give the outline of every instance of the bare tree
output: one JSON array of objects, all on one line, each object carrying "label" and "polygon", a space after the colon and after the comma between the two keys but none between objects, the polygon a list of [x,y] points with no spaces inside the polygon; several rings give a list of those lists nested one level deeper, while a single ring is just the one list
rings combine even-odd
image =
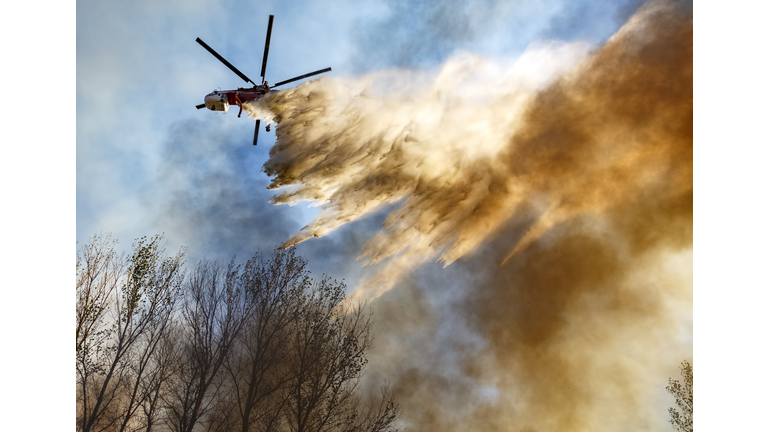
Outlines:
[{"label": "bare tree", "polygon": [[364,404],[358,395],[359,381],[367,361],[364,353],[371,345],[372,314],[364,305],[351,306],[345,303],[345,285],[325,278],[314,284],[305,268],[307,263],[290,250],[275,252],[273,260],[264,262],[258,256],[247,263],[242,275],[246,289],[251,293],[252,306],[243,330],[235,342],[224,364],[226,377],[205,422],[207,431],[311,431],[388,432],[397,430],[393,425],[400,412],[400,405],[385,385],[380,398],[372,397]]},{"label": "bare tree", "polygon": [[291,380],[288,385],[284,423],[288,430],[296,432],[353,431],[363,430],[380,431],[390,430],[399,413],[399,406],[394,398],[385,393],[380,406],[369,405],[367,410],[363,410],[357,393],[361,376],[367,361],[365,353],[372,343],[371,330],[373,318],[368,308],[362,304],[354,306],[345,303],[345,285],[324,277],[313,288],[302,295],[292,323],[290,368]]},{"label": "bare tree", "polygon": [[675,408],[669,408],[669,412],[671,416],[670,422],[677,431],[684,432],[693,432],[693,369],[691,364],[687,361],[683,361],[680,368],[683,382],[676,380],[669,379],[669,386],[665,388],[675,397],[676,404],[680,409],[679,413]]},{"label": "bare tree", "polygon": [[164,397],[167,420],[172,429],[179,432],[190,432],[210,412],[217,412],[217,404],[222,400],[219,394],[223,381],[220,371],[234,343],[244,326],[252,305],[249,292],[246,288],[247,278],[240,274],[240,267],[230,263],[226,270],[219,262],[199,262],[192,271],[185,285],[186,297],[182,313],[182,322],[185,328],[179,347],[180,359],[173,375],[172,384],[168,388]]},{"label": "bare tree", "polygon": [[266,261],[257,255],[247,263],[244,270],[247,288],[252,294],[253,306],[244,330],[238,339],[236,348],[226,362],[227,379],[231,392],[230,410],[235,428],[242,432],[261,430],[272,430],[286,401],[277,396],[288,380],[288,370],[285,366],[287,359],[287,345],[288,329],[293,317],[297,297],[307,289],[311,283],[306,267],[306,261],[296,256],[293,248],[286,251],[276,251],[271,260]]},{"label": "bare tree", "polygon": [[[161,245],[162,235],[150,239],[142,238],[134,243],[132,254],[124,262],[114,254],[114,243],[107,237],[93,239],[83,250],[84,262],[78,261],[77,296],[77,332],[78,409],[77,427],[83,431],[126,430],[146,396],[142,389],[148,372],[154,367],[151,360],[174,309],[182,277],[183,251],[172,257],[165,257],[165,248]],[[108,313],[113,317],[111,325],[104,323]],[[102,269],[94,272],[101,275],[94,278],[92,269]]]},{"label": "bare tree", "polygon": [[367,403],[363,404],[358,400],[356,404],[355,415],[355,421],[348,423],[346,430],[352,432],[395,432],[399,430],[394,424],[401,414],[401,407],[395,395],[389,389],[386,383],[381,387],[381,394],[380,398],[370,397]]},{"label": "bare tree", "polygon": [[83,430],[93,402],[92,394],[99,388],[98,378],[104,373],[104,368],[99,360],[104,356],[109,338],[109,326],[105,323],[111,303],[113,293],[116,289],[124,272],[124,264],[115,251],[115,242],[107,235],[93,236],[77,256],[76,303],[76,364],[77,386],[77,429]]},{"label": "bare tree", "polygon": [[76,360],[77,382],[77,430],[85,432],[118,431],[151,431],[159,427],[180,432],[204,431],[393,432],[400,408],[394,395],[384,386],[381,395],[363,403],[357,392],[366,361],[365,352],[371,345],[372,314],[365,305],[352,306],[345,303],[345,285],[324,277],[313,283],[304,261],[292,250],[276,251],[268,261],[257,255],[243,265],[200,262],[185,279],[182,272],[183,252],[167,258],[159,236],[135,241],[131,255],[118,257],[110,236],[96,236],[83,247],[77,261]]},{"label": "bare tree", "polygon": [[162,421],[160,415],[162,408],[162,398],[176,367],[179,363],[179,354],[178,345],[182,330],[181,326],[172,322],[169,329],[165,332],[153,357],[155,366],[144,382],[142,390],[146,396],[141,406],[142,410],[141,423],[137,424],[137,429],[146,432],[152,432],[154,426]]}]

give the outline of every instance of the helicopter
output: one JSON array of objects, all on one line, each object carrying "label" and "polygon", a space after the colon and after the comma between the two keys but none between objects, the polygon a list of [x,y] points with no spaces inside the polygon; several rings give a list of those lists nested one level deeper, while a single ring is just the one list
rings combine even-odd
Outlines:
[{"label": "helicopter", "polygon": [[[260,99],[274,88],[286,84],[309,77],[331,71],[330,67],[282,81],[270,86],[265,79],[265,75],[272,30],[274,15],[269,15],[269,19],[261,70],[261,84],[257,84],[241,72],[198,37],[196,41],[204,48],[247,83],[253,84],[253,88],[239,88],[235,90],[216,90],[206,95],[203,104],[196,105],[197,109],[207,108],[212,111],[228,111],[230,105],[237,105],[239,109],[238,118],[242,115],[243,103],[255,101]],[[260,120],[256,119],[253,146],[257,145],[257,141],[260,124]],[[270,126],[266,125],[266,131],[270,132]]]}]

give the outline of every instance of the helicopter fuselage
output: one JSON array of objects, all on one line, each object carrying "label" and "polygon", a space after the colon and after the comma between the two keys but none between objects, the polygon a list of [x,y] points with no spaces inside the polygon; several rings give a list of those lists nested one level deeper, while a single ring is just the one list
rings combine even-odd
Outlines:
[{"label": "helicopter fuselage", "polygon": [[265,86],[257,86],[253,88],[239,88],[236,90],[215,90],[204,97],[205,107],[212,111],[220,111],[224,112],[228,111],[230,105],[237,105],[242,113],[242,103],[255,101],[263,97],[270,90]]}]

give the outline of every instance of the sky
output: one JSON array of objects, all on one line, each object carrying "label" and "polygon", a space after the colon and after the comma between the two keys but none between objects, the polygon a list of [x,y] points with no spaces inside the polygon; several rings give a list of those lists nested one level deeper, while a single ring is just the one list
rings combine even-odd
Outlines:
[{"label": "sky", "polygon": [[[494,107],[497,95],[517,97],[509,115],[522,116],[522,109],[543,114],[548,107],[541,91],[567,106],[575,101],[563,96],[593,97],[576,85],[588,70],[604,77],[612,70],[600,70],[601,49],[642,5],[638,1],[312,2],[250,4],[245,2],[76,2],[76,241],[82,245],[91,235],[109,231],[126,249],[136,237],[164,232],[171,250],[185,245],[189,260],[243,258],[287,242],[325,213],[304,199],[280,207],[267,202],[277,193],[266,189],[272,180],[262,169],[277,136],[261,130],[257,147],[250,146],[254,120],[193,109],[211,89],[240,87],[243,82],[193,41],[198,36],[253,79],[259,72],[268,14],[276,15],[266,78],[274,82],[331,65],[333,73],[294,92],[288,106],[297,108],[296,99],[314,90],[325,91],[323,102],[345,101],[351,87],[371,89],[371,100],[410,103],[409,91],[426,102],[447,83],[434,80],[470,68],[459,87],[475,94],[439,107]],[[442,225],[480,240],[466,244],[451,238],[438,248],[381,229],[390,214],[421,215],[435,201],[419,201],[404,193],[296,246],[315,272],[346,279],[351,293],[372,299],[378,322],[369,378],[392,381],[407,409],[404,419],[410,430],[563,430],[609,430],[632,420],[634,430],[664,430],[670,398],[662,389],[682,359],[693,359],[692,326],[692,215],[659,214],[656,207],[637,214],[631,200],[585,212],[595,201],[575,200],[583,206],[553,206],[546,198],[567,196],[567,192],[529,176],[523,205],[500,200],[509,218],[491,218],[493,229],[457,224]],[[640,221],[676,222],[691,234],[681,239],[661,229],[651,241],[632,236],[632,228],[611,226],[628,214]],[[532,147],[566,116],[553,120],[529,121],[501,134]],[[584,158],[576,158],[555,180],[589,179],[575,186],[598,186],[600,170],[582,170]],[[471,141],[477,122],[462,121],[465,111],[443,112],[459,118],[447,141]],[[311,192],[325,177],[303,175],[293,186]],[[479,164],[468,172],[512,168],[525,171],[525,166]],[[280,144],[289,151],[299,133],[284,131]],[[598,124],[613,113],[606,111],[597,118],[575,116],[575,121]],[[367,252],[383,259],[363,268],[358,257]],[[482,157],[458,143],[459,159]],[[282,160],[305,161],[299,154],[281,151]],[[354,193],[352,204],[369,203],[372,197]],[[639,202],[669,207],[670,203],[640,198]],[[630,250],[614,247],[617,232]],[[354,188],[349,176],[331,179]],[[382,109],[385,122],[400,112]],[[559,75],[568,78],[558,88],[551,87]],[[501,153],[501,160],[515,160],[516,154]],[[428,143],[429,155],[443,140]],[[322,123],[322,130],[334,131],[335,124]],[[643,193],[645,182],[628,190]],[[435,151],[450,162],[451,152]],[[388,166],[369,165],[386,173]],[[349,195],[328,195],[333,201]]]},{"label": "sky", "polygon": [[[143,2],[77,1],[76,54],[76,236],[79,245],[95,234],[110,233],[126,249],[135,238],[164,232],[170,250],[187,247],[187,260],[245,258],[294,244],[313,272],[345,280],[352,299],[370,301],[377,319],[366,383],[389,382],[404,404],[403,425],[412,430],[612,430],[630,426],[635,430],[665,430],[671,398],[663,389],[682,360],[693,361],[692,180],[692,4],[630,1],[482,1],[410,2],[396,0],[352,2]],[[194,41],[198,36],[252,79],[259,73],[268,15],[275,15],[267,73],[270,83],[330,66],[334,71],[319,79],[290,85],[247,110],[252,116],[272,112],[273,132],[259,131],[259,146],[252,146],[253,119],[195,109],[210,90],[236,88],[244,83]]]}]

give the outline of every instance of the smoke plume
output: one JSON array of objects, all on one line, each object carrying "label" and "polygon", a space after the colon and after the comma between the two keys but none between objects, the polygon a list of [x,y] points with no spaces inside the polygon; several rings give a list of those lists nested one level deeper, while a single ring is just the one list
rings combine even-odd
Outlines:
[{"label": "smoke plume", "polygon": [[390,258],[385,272],[356,294],[372,298],[385,291],[404,273],[437,256],[447,264],[480,245],[508,215],[485,213],[485,207],[502,198],[512,207],[525,197],[514,192],[496,196],[499,181],[515,186],[498,160],[521,123],[525,109],[538,91],[583,56],[587,47],[580,44],[567,45],[551,43],[533,47],[514,64],[502,66],[464,52],[453,56],[438,72],[395,70],[379,72],[356,80],[322,79],[273,95],[263,104],[248,107],[252,115],[277,123],[277,140],[264,167],[266,173],[274,177],[269,189],[287,189],[271,199],[274,204],[293,204],[303,201],[314,201],[323,208],[316,220],[281,246],[289,247],[313,237],[322,237],[344,223],[360,219],[397,204],[383,223],[387,227],[364,246],[361,257],[371,264]]},{"label": "smoke plume", "polygon": [[[604,430],[622,428],[653,430],[659,423],[648,404],[658,384],[651,379],[679,362],[665,347],[673,346],[681,319],[676,307],[690,308],[689,278],[669,263],[689,263],[693,232],[693,95],[692,12],[689,6],[656,0],[641,7],[613,37],[592,53],[579,44],[543,44],[530,48],[517,62],[502,64],[464,53],[454,56],[437,71],[390,70],[355,79],[324,78],[272,95],[249,109],[252,116],[267,117],[277,125],[277,141],[263,170],[273,178],[270,189],[285,189],[271,200],[279,205],[311,200],[324,207],[317,218],[282,246],[288,247],[379,211],[389,211],[383,227],[362,249],[365,263],[382,263],[376,277],[355,289],[360,298],[381,297],[381,327],[396,332],[383,342],[390,361],[379,366],[397,376],[394,387],[418,412],[407,419],[415,430]],[[452,275],[464,274],[462,301],[449,305],[455,321],[469,334],[461,340],[482,342],[451,345],[453,367],[430,367],[433,352],[442,350],[430,330],[440,318],[414,295],[404,311],[390,305],[401,293],[386,293],[391,287],[418,285],[414,270],[439,260]],[[397,328],[393,323],[410,319],[423,325]]]}]

